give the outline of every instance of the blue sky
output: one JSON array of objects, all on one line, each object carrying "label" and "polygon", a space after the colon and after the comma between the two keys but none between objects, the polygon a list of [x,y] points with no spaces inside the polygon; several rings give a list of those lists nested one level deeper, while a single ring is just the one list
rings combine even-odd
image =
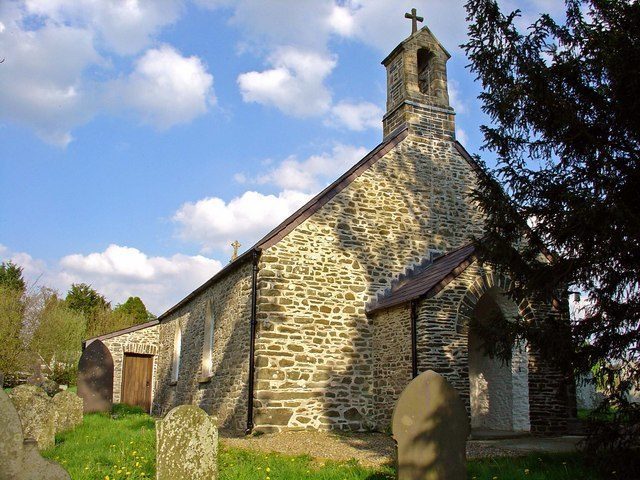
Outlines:
[{"label": "blue sky", "polygon": [[[476,98],[478,90],[459,44],[465,41],[466,27],[463,1],[450,0],[271,0],[1,0],[0,9],[0,105],[0,259],[19,262],[29,280],[64,292],[72,282],[89,282],[115,304],[137,294],[158,315],[221,268],[230,258],[232,241],[238,239],[246,248],[382,141],[381,123],[385,102],[385,71],[379,62],[411,32],[403,13],[415,6],[452,56],[449,66],[450,95],[457,112],[458,137],[471,152],[478,152],[481,140],[478,128],[485,121]],[[503,1],[506,8],[523,8],[526,21],[539,10],[556,13],[562,2],[554,0]]]}]

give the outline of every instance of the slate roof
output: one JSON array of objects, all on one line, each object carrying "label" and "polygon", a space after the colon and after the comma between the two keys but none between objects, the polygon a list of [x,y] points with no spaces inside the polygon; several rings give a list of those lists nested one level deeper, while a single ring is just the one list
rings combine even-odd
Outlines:
[{"label": "slate roof", "polygon": [[96,340],[104,340],[108,339],[125,334],[130,333],[150,327],[157,325],[159,322],[158,318],[154,320],[122,329],[104,334],[99,336],[90,338],[85,340],[83,344],[87,345]]},{"label": "slate roof", "polygon": [[390,291],[373,302],[367,310],[368,314],[425,297],[432,297],[445,288],[447,284],[463,272],[475,260],[475,248],[473,244],[468,244],[437,258],[429,265],[409,275],[407,279],[392,287]]}]

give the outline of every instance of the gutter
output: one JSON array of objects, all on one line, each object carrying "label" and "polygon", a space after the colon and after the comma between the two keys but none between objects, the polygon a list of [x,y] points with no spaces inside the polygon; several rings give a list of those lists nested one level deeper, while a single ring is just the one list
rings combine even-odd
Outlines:
[{"label": "gutter", "polygon": [[418,367],[417,344],[417,306],[418,300],[412,300],[410,305],[411,307],[411,349],[412,359],[411,357],[412,365],[412,378],[416,378],[418,375]]},{"label": "gutter", "polygon": [[246,435],[251,434],[254,427],[253,418],[254,385],[255,369],[255,342],[257,322],[257,300],[258,294],[257,289],[258,263],[260,256],[259,250],[253,249],[252,258],[252,275],[251,298],[250,340],[249,365],[248,390],[247,409],[247,426],[245,432]]}]

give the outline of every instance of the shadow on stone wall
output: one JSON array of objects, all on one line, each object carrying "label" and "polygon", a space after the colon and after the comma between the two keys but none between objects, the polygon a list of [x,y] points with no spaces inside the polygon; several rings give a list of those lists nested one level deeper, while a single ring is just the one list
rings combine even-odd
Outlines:
[{"label": "shadow on stone wall", "polygon": [[[224,344],[214,342],[214,349],[222,353],[222,357],[216,357],[211,377],[207,382],[202,381],[202,360],[204,336],[204,313],[209,295],[204,295],[186,306],[171,319],[161,325],[161,335],[167,336],[172,340],[164,342],[164,348],[160,348],[158,362],[157,393],[154,402],[154,414],[163,416],[178,405],[197,405],[208,413],[218,418],[218,427],[226,431],[243,432],[246,427],[247,413],[247,389],[250,315],[237,315],[229,329],[230,333]],[[173,329],[179,320],[182,326],[182,348],[179,374],[177,384],[171,386],[173,343]],[[224,301],[214,298],[218,303],[216,310],[222,312],[227,311],[234,296],[228,296]],[[246,311],[250,311],[250,304],[244,307]],[[183,319],[189,312],[191,318]],[[250,294],[246,301],[250,303]]]}]

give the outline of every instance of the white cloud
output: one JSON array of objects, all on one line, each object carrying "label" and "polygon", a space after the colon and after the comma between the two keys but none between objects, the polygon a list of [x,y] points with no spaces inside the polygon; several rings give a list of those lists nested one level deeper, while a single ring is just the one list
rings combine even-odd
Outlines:
[{"label": "white cloud", "polygon": [[289,157],[255,179],[253,183],[274,185],[286,190],[293,190],[314,193],[346,171],[367,154],[366,148],[340,144],[336,144],[331,152],[312,156],[303,161],[299,161],[295,156]]},{"label": "white cloud", "polygon": [[418,14],[425,18],[425,23],[434,32],[447,50],[452,51],[456,49],[459,44],[463,43],[466,37],[466,29],[464,1],[438,0],[396,0],[392,2],[385,0],[348,0],[346,6],[349,8],[354,26],[352,35],[364,43],[373,46],[383,53],[388,53],[411,33],[411,22],[404,18],[404,12],[408,12],[413,8],[418,9]]},{"label": "white cloud", "polygon": [[[74,128],[87,122],[98,113],[106,109],[116,112],[132,111],[146,122],[163,129],[189,120],[207,111],[215,102],[212,76],[197,56],[184,56],[168,45],[148,50],[137,59],[130,74],[117,80],[109,80],[116,72],[107,56],[109,51],[98,53],[96,36],[111,35],[131,47],[127,52],[137,52],[164,23],[159,19],[173,19],[178,13],[180,0],[149,1],[145,0],[110,1],[82,0],[71,2],[60,0],[30,0],[23,2],[0,3],[0,56],[5,58],[0,71],[0,119],[23,125],[32,129],[45,141],[63,147],[71,141]],[[34,23],[31,14],[40,15],[38,23]],[[108,44],[117,51],[124,51],[117,46]]]},{"label": "white cloud", "polygon": [[216,197],[205,198],[196,202],[189,202],[182,205],[173,217],[173,221],[179,226],[179,236],[184,240],[199,243],[204,251],[209,251],[217,248],[229,250],[229,244],[235,240],[239,240],[245,247],[256,241],[310,199],[311,195],[296,191],[284,191],[276,195],[265,195],[251,190],[228,202]]},{"label": "white cloud", "polygon": [[340,5],[334,5],[329,18],[329,23],[333,31],[342,36],[349,37],[354,33],[355,25],[354,19],[348,8]]},{"label": "white cloud", "polygon": [[381,108],[375,104],[368,102],[353,103],[346,101],[342,101],[331,107],[331,116],[325,123],[339,127],[344,127],[350,130],[357,131],[362,131],[366,129],[381,129],[383,112]]},{"label": "white cloud", "polygon": [[220,261],[199,255],[193,256],[178,254],[169,257],[149,256],[135,248],[111,244],[104,251],[87,254],[74,254],[63,257],[52,266],[23,252],[12,252],[7,248],[0,245],[0,260],[10,259],[23,268],[25,277],[29,283],[54,288],[64,295],[72,283],[85,283],[89,284],[114,304],[122,303],[130,296],[139,296],[150,311],[156,314],[163,312],[212,276],[223,267]]},{"label": "white cloud", "polygon": [[456,130],[456,138],[462,145],[466,146],[468,143],[468,136],[464,129],[457,127]]},{"label": "white cloud", "polygon": [[458,114],[462,114],[466,113],[468,109],[466,100],[461,92],[459,82],[453,79],[449,79],[448,84],[448,90],[449,94],[450,104]]},{"label": "white cloud", "polygon": [[40,0],[26,0],[25,4],[29,13],[45,16],[51,21],[61,25],[73,25],[94,30],[105,43],[109,50],[128,55],[135,54],[151,43],[153,37],[164,27],[175,22],[179,18],[184,1],[182,0]]},{"label": "white cloud", "polygon": [[66,146],[71,140],[71,130],[91,117],[95,108],[90,86],[83,79],[83,72],[91,66],[102,63],[103,59],[94,48],[92,32],[81,28],[47,23],[38,30],[23,30],[22,25],[22,14],[15,4],[0,6],[0,19],[5,27],[0,34],[0,53],[5,60],[0,69],[0,118],[31,127],[45,140],[55,145]]},{"label": "white cloud", "polygon": [[269,58],[268,62],[273,68],[260,72],[254,71],[242,74],[237,78],[244,102],[253,102],[277,107],[285,113],[299,117],[305,117],[321,115],[329,110],[331,103],[331,94],[323,82],[336,65],[336,59],[313,51],[306,51],[291,47],[283,47],[274,52]]},{"label": "white cloud", "polygon": [[182,123],[188,122],[198,116],[207,112],[209,106],[214,105],[216,101],[213,89],[213,77],[199,58],[195,56],[185,57],[169,45],[164,45],[156,49],[149,50],[136,62],[134,71],[126,78],[113,82],[109,87],[111,100],[115,106],[133,110],[146,122],[163,129]]}]

